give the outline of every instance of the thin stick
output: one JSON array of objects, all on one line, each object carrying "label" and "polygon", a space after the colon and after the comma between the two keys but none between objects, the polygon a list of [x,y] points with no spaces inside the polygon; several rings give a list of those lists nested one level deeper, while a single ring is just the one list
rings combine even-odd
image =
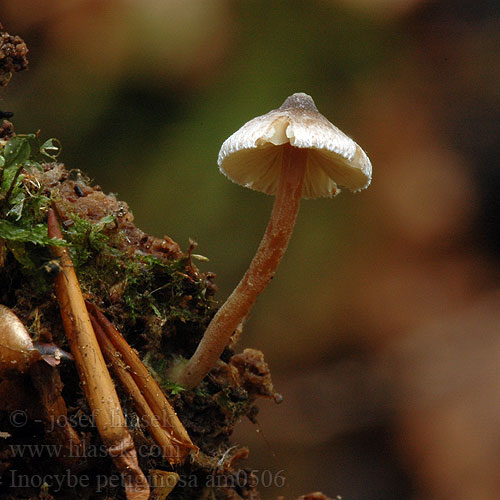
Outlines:
[{"label": "thin stick", "polygon": [[173,444],[171,436],[166,430],[162,428],[157,416],[152,411],[145,398],[138,387],[129,371],[130,367],[126,365],[121,354],[115,348],[106,335],[95,316],[91,314],[90,318],[98,341],[104,356],[111,365],[114,372],[127,392],[132,398],[137,411],[141,418],[141,422],[151,433],[157,445],[161,448],[164,458],[168,460],[172,465],[180,463],[184,461],[185,453],[179,454],[179,447]]},{"label": "thin stick", "polygon": [[121,355],[129,370],[132,377],[153,413],[158,419],[162,428],[168,432],[171,442],[174,443],[177,449],[177,462],[183,462],[191,450],[199,450],[192,442],[186,430],[181,422],[156,381],[137,355],[130,347],[124,338],[120,333],[99,309],[93,304],[87,302],[87,307],[102,328],[114,347]]},{"label": "thin stick", "polygon": [[[113,461],[124,477],[126,495],[129,500],[146,500],[149,496],[149,485],[138,463],[135,447],[127,428],[126,423],[114,385],[108,371],[93,330],[72,262],[66,247],[54,246],[52,250],[53,255],[60,259],[61,270],[55,278],[56,295],[59,303],[63,324],[86,397],[100,435]],[[48,233],[51,238],[62,239],[62,234],[54,210],[49,208],[48,219]]]}]

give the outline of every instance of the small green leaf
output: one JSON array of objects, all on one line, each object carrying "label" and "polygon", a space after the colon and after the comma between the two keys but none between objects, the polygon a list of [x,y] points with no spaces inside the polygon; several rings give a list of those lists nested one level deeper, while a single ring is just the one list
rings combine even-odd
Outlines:
[{"label": "small green leaf", "polygon": [[23,137],[16,136],[11,139],[6,145],[4,149],[5,167],[15,166],[22,165],[29,159],[31,152],[31,148],[27,138]]},{"label": "small green leaf", "polygon": [[38,162],[33,160],[29,160],[25,162],[24,166],[26,169],[31,168],[35,168],[41,172],[43,172],[43,168],[41,164]]},{"label": "small green leaf", "polygon": [[114,222],[115,218],[113,215],[109,215],[100,219],[98,223],[97,223],[93,226],[92,230],[98,232],[103,230],[107,224]]},{"label": "small green leaf", "polygon": [[62,146],[59,140],[55,138],[50,138],[41,145],[40,149],[40,153],[49,158],[53,160],[56,160],[60,154],[62,150]]},{"label": "small green leaf", "polygon": [[161,317],[161,313],[157,307],[152,303],[150,303],[150,306],[154,313],[157,317]]},{"label": "small green leaf", "polygon": [[37,133],[29,133],[27,134],[18,134],[19,137],[24,137],[28,139],[34,140],[38,138],[39,134]]},{"label": "small green leaf", "polygon": [[15,176],[17,172],[18,168],[17,166],[10,166],[5,168],[3,171],[3,176],[1,189],[6,192],[14,181]]},{"label": "small green leaf", "polygon": [[31,269],[35,269],[36,266],[30,256],[30,252],[26,251],[26,245],[21,242],[10,242],[8,246],[9,250],[11,251],[15,258],[24,268]]},{"label": "small green leaf", "polygon": [[115,219],[113,215],[109,215],[102,218],[98,222],[94,224],[90,227],[90,231],[88,235],[88,239],[91,246],[96,250],[100,249],[108,238],[106,235],[102,234],[102,231],[105,229],[106,225],[112,223]]},{"label": "small green leaf", "polygon": [[16,221],[21,218],[25,200],[26,199],[24,191],[19,191],[14,198],[12,196],[8,203],[12,206],[7,213],[7,216],[11,216],[13,215]]},{"label": "small green leaf", "polygon": [[[34,226],[32,230],[20,227],[6,220],[0,220],[0,237],[8,241],[19,241],[24,242],[41,243],[40,238],[43,238],[45,235],[45,241],[48,237],[47,234],[41,236],[40,228]],[[45,232],[47,229],[45,225]]]},{"label": "small green leaf", "polygon": [[21,227],[7,220],[0,220],[0,238],[10,241],[28,242],[41,245],[47,245],[62,246],[66,244],[65,240],[55,239],[48,238],[47,225],[45,224],[35,224],[29,229]]},{"label": "small green leaf", "polygon": [[172,396],[177,395],[182,392],[186,390],[183,386],[174,382],[168,380],[163,384],[163,388],[167,391],[169,391]]}]

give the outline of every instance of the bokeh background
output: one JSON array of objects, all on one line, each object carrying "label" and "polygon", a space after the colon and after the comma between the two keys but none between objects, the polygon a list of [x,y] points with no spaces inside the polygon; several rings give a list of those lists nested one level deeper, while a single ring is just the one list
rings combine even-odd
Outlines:
[{"label": "bokeh background", "polygon": [[279,406],[263,400],[257,425],[242,421],[233,439],[251,447],[249,463],[263,483],[270,479],[262,471],[285,472],[288,482],[282,487],[261,487],[263,499],[293,498],[314,489],[348,500],[497,500],[500,489],[500,214],[498,196],[500,188],[500,10],[495,0],[62,0],[1,1],[0,19],[9,33],[22,35],[30,49],[30,72],[18,74],[1,94],[0,109],[14,111],[17,132],[41,131],[42,138],[58,137],[63,145],[62,159],[69,167],[85,170],[103,189],[130,203],[139,227],[158,236],[169,235],[186,250],[190,238],[197,240],[199,253],[211,258],[201,269],[216,272],[222,302],[245,271],[265,228],[273,200],[237,186],[218,173],[216,159],[221,142],[247,120],[279,106],[290,93],[301,91],[312,95],[323,114],[358,141],[371,157],[374,168],[373,186],[359,194],[343,193],[334,200],[304,201],[289,249],[274,281],[259,300],[245,328],[240,345],[263,349],[284,402]]}]

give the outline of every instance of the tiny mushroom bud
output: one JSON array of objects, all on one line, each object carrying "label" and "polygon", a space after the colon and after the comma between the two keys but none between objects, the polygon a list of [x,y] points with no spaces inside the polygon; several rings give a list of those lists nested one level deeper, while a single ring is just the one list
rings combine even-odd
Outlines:
[{"label": "tiny mushroom bud", "polygon": [[41,355],[34,345],[32,339],[20,319],[6,306],[0,304],[0,378],[8,378],[26,372],[32,364],[40,360]]},{"label": "tiny mushroom bud", "polygon": [[196,351],[176,380],[188,389],[196,386],[214,365],[226,346],[233,332],[248,314],[256,299],[273,276],[286,249],[294,226],[301,198],[334,197],[339,191],[339,185],[354,191],[364,189],[370,184],[372,169],[370,161],[364,151],[352,140],[327,120],[317,109],[312,98],[305,93],[296,93],[286,99],[280,108],[249,121],[223,143],[218,160],[220,170],[233,181],[249,188],[276,196],[267,228],[256,254],[243,278],[210,323]]}]

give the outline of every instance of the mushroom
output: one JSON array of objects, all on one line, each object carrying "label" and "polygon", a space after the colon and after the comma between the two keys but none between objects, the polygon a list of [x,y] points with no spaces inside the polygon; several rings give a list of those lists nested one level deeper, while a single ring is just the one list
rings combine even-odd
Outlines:
[{"label": "mushroom", "polygon": [[286,99],[281,107],[266,114],[250,120],[224,142],[219,153],[218,164],[221,171],[231,180],[246,187],[276,196],[271,217],[257,252],[243,278],[211,321],[196,351],[177,377],[177,381],[186,388],[191,388],[199,384],[219,358],[235,330],[248,314],[256,299],[272,278],[286,249],[296,220],[301,198],[333,197],[340,192],[338,185],[357,192],[370,185],[372,169],[370,161],[364,151],[352,140],[327,120],[317,109],[312,98],[305,93],[296,93]]},{"label": "mushroom", "polygon": [[0,305],[0,378],[13,378],[19,375],[27,372],[30,367],[41,359],[51,366],[57,366],[63,360],[73,360],[73,357],[53,343],[33,342],[32,338],[21,321],[13,311],[4,305]]},{"label": "mushroom", "polygon": [[25,373],[30,367],[34,363],[43,358],[35,346],[27,330],[17,315],[4,305],[0,305],[0,378],[9,378],[18,374]]}]

